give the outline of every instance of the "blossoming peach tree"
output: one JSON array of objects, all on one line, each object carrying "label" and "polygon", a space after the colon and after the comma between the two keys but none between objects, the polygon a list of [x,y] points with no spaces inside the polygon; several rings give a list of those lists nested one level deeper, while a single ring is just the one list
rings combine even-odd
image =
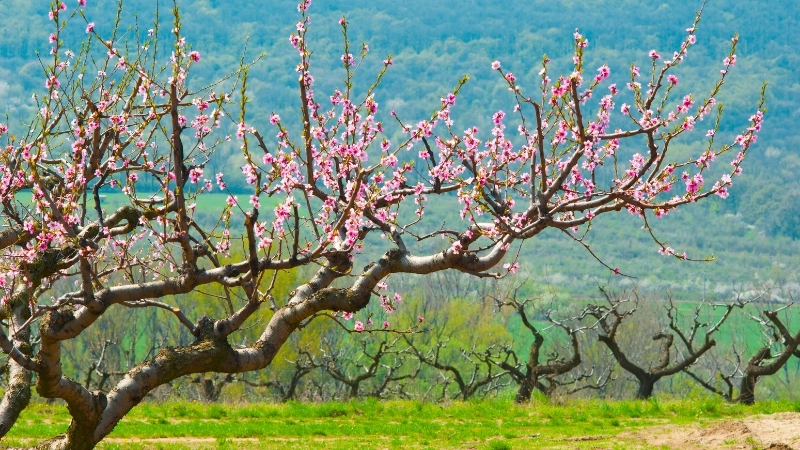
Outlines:
[{"label": "blossoming peach tree", "polygon": [[[79,1],[75,9],[56,1],[51,8],[50,55],[43,64],[45,93],[36,97],[39,113],[27,128],[13,131],[2,125],[5,142],[0,153],[2,219],[0,273],[2,296],[0,346],[8,357],[9,383],[0,406],[0,436],[5,435],[29,401],[34,378],[38,396],[65,401],[72,418],[67,433],[41,443],[41,448],[93,449],[150,391],[181,376],[206,372],[239,373],[267,368],[290,335],[321,314],[340,320],[354,332],[395,332],[389,318],[402,296],[391,291],[387,279],[394,274],[429,274],[450,269],[480,277],[502,277],[517,270],[516,246],[549,228],[560,230],[592,252],[583,239],[597,215],[623,211],[645,222],[687,204],[717,195],[724,198],[762,124],[763,101],[737,138],[719,144],[718,132],[722,108],[715,99],[736,60],[736,37],[707,98],[678,94],[678,80],[670,71],[682,64],[695,40],[699,13],[677,52],[667,58],[651,51],[646,69],[632,65],[627,85],[609,84],[610,68],[586,71],[583,57],[589,41],[576,31],[572,73],[552,77],[547,57],[531,92],[497,62],[491,64],[509,86],[517,131],[507,135],[508,114],[495,112],[490,133],[456,127],[450,117],[465,77],[438,105],[433,115],[411,126],[392,114],[402,131],[400,141],[384,138],[375,89],[393,61],[386,59],[373,84],[356,97],[352,77],[367,54],[367,46],[351,55],[343,17],[345,85],[323,95],[316,90],[308,41],[310,0],[298,5],[300,20],[289,41],[298,53],[299,121],[295,131],[278,116],[250,119],[245,116],[247,63],[223,83],[190,90],[190,72],[204,60],[183,38],[177,6],[172,30],[100,35]],[[127,372],[108,392],[91,391],[63,374],[62,343],[75,338],[113,308],[163,308],[194,335],[192,344],[165,347]],[[210,193],[229,192],[222,174],[213,174],[206,167],[228,140],[240,147],[245,163],[241,170],[250,192],[249,204],[231,195],[214,226],[204,226],[195,218],[197,200]],[[175,305],[175,295],[198,292],[212,284],[234,292],[224,317],[189,317]],[[669,151],[676,138],[710,122],[703,152],[687,160],[675,160]],[[232,345],[229,339],[261,308],[272,310],[258,340],[247,345]],[[285,299],[271,296],[278,272],[305,267],[307,275]],[[462,222],[444,224],[425,210],[434,201],[457,204]],[[62,33],[78,21],[88,36],[74,53],[68,48]],[[713,162],[727,152],[737,155],[715,180],[708,180]],[[124,193],[125,205],[106,211],[100,197],[111,191]],[[359,271],[354,263],[370,255],[363,247],[366,241],[381,254]],[[384,316],[374,321],[362,311],[372,302]],[[435,251],[419,252],[427,239],[446,243]],[[654,235],[659,251],[686,260]],[[169,37],[171,51],[158,53],[160,35]],[[424,228],[423,219],[439,225]]]}]

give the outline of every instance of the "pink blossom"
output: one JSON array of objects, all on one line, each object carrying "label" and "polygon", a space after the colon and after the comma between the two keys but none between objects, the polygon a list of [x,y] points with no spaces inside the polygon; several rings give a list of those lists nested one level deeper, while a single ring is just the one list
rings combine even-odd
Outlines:
[{"label": "pink blossom", "polygon": [[354,325],[354,329],[355,331],[360,333],[364,331],[364,324],[360,321],[356,321]]},{"label": "pink blossom", "polygon": [[346,66],[354,66],[355,64],[355,60],[352,54],[345,54],[347,55],[342,55],[340,59]]},{"label": "pink blossom", "polygon": [[91,22],[87,24],[85,31],[86,33],[90,33],[94,31],[95,23],[93,22]]},{"label": "pink blossom", "polygon": [[598,69],[598,73],[595,78],[596,82],[600,82],[606,79],[610,76],[610,69],[605,65],[604,65]]},{"label": "pink blossom", "polygon": [[496,60],[492,62],[491,67],[494,70],[499,70],[501,67],[500,62]]},{"label": "pink blossom", "polygon": [[197,51],[193,51],[188,54],[188,55],[190,59],[196,63],[200,61],[200,53]]},{"label": "pink blossom", "polygon": [[45,81],[45,85],[48,89],[52,87],[60,87],[60,82],[57,77],[53,76],[51,76]]},{"label": "pink blossom", "polygon": [[703,183],[703,179],[702,174],[698,173],[693,177],[687,177],[685,181],[686,185],[686,189],[688,194],[693,195],[697,193]]},{"label": "pink blossom", "polygon": [[190,170],[189,174],[189,178],[191,182],[191,183],[196,184],[203,174],[203,169],[199,167],[195,167]]}]

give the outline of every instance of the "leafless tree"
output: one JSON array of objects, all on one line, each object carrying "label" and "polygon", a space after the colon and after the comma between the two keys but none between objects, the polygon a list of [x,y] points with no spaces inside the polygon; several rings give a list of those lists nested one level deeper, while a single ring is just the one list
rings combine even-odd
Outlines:
[{"label": "leafless tree", "polygon": [[[534,389],[538,390],[546,395],[551,395],[559,384],[555,378],[573,371],[581,364],[581,357],[577,331],[560,322],[550,321],[553,326],[564,331],[569,340],[569,346],[567,355],[563,356],[555,349],[544,362],[542,353],[545,342],[545,337],[529,318],[525,310],[533,302],[529,299],[521,301],[517,299],[517,288],[510,297],[495,299],[499,308],[508,307],[513,309],[533,338],[526,358],[522,359],[518,357],[512,346],[508,345],[502,346],[497,353],[493,353],[491,348],[486,350],[487,359],[509,373],[519,387],[515,399],[517,403],[529,402]],[[548,311],[544,316],[550,320],[550,315]]]},{"label": "leafless tree", "polygon": [[462,364],[446,360],[441,352],[447,347],[447,342],[437,342],[427,351],[420,350],[415,344],[413,340],[404,335],[403,337],[408,344],[410,351],[421,363],[436,369],[442,374],[442,396],[447,398],[447,386],[454,382],[458,390],[451,397],[466,400],[479,393],[495,392],[506,384],[501,380],[509,373],[505,370],[497,370],[496,365],[481,352],[476,352],[474,348],[469,350],[461,349],[458,353]]},{"label": "leafless tree", "polygon": [[[345,399],[356,398],[363,394],[367,396],[382,398],[391,384],[416,377],[419,372],[419,364],[414,368],[409,369],[404,358],[406,351],[395,347],[401,338],[396,337],[392,339],[384,339],[379,341],[376,346],[372,345],[365,339],[360,340],[356,345],[349,348],[338,342],[332,345],[328,339],[323,340],[324,353],[318,364],[324,369],[326,374],[346,386]],[[364,391],[364,385],[368,385],[367,391]]]},{"label": "leafless tree", "polygon": [[[742,308],[747,303],[740,300],[726,304],[709,304],[704,300],[694,309],[690,323],[687,327],[680,324],[680,314],[672,299],[668,299],[665,309],[669,322],[666,328],[652,335],[652,340],[661,343],[658,362],[646,366],[640,362],[633,362],[617,342],[620,325],[625,319],[631,317],[637,311],[639,304],[638,294],[633,291],[630,295],[636,298],[632,308],[623,310],[630,297],[615,297],[605,289],[601,288],[607,304],[589,305],[586,312],[594,318],[599,326],[598,340],[607,347],[621,368],[634,376],[638,383],[636,398],[646,399],[652,396],[655,385],[660,379],[677,374],[689,367],[716,345],[713,336],[730,316],[734,308]],[[715,308],[723,308],[723,314],[718,318],[702,319],[703,313]],[[681,346],[674,346],[676,335]]]},{"label": "leafless tree", "polygon": [[301,349],[295,359],[290,361],[291,366],[289,380],[284,382],[277,376],[265,383],[258,383],[247,381],[245,383],[253,387],[267,387],[278,391],[280,402],[285,402],[297,398],[301,380],[314,371],[322,366],[316,362],[308,350]]},{"label": "leafless tree", "polygon": [[191,379],[191,383],[199,385],[202,396],[201,399],[206,402],[214,402],[218,401],[222,393],[224,387],[229,384],[236,381],[234,374],[226,374],[222,376],[213,373],[211,374],[201,374]]},{"label": "leafless tree", "polygon": [[92,362],[86,374],[84,385],[89,390],[92,386],[93,376],[96,375],[100,377],[95,384],[95,388],[98,390],[103,391],[110,377],[115,376],[119,377],[125,374],[121,371],[109,370],[105,364],[106,352],[109,346],[116,346],[117,344],[110,340],[104,340],[98,356],[96,360]]},{"label": "leafless tree", "polygon": [[[762,317],[752,316],[762,327],[767,341],[765,345],[757,349],[745,363],[741,353],[734,348],[735,359],[731,369],[727,371],[721,367],[717,367],[711,378],[703,378],[691,371],[686,371],[695,381],[708,390],[730,401],[735,401],[745,404],[753,404],[756,400],[756,385],[761,378],[774,375],[785,366],[792,356],[800,358],[800,331],[792,335],[785,320],[780,318],[780,312],[791,309],[792,303],[781,308],[762,311]],[[725,386],[720,388],[713,380],[717,376]],[[734,387],[737,379],[739,380],[739,392],[736,396]]]}]

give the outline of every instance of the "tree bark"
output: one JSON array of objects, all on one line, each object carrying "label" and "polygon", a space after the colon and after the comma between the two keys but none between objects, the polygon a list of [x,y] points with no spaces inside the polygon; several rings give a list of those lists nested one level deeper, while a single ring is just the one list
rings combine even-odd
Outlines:
[{"label": "tree bark", "polygon": [[742,380],[740,388],[740,393],[738,398],[738,402],[747,405],[753,405],[755,402],[755,387],[759,376],[746,372]]},{"label": "tree bark", "polygon": [[[23,367],[13,359],[8,358],[9,376],[8,386],[0,404],[0,437],[5,436],[17,420],[22,410],[26,409],[31,397],[31,385],[32,375],[31,371]],[[20,328],[31,315],[26,301],[17,301],[17,305],[13,306],[10,321],[13,330]],[[30,341],[30,333],[29,328],[15,334],[12,344],[25,356],[31,356],[32,352]],[[24,295],[22,300],[26,300],[28,295]]]},{"label": "tree bark", "polygon": [[640,379],[638,380],[639,384],[637,392],[636,398],[640,400],[645,400],[651,398],[653,394],[655,384],[659,378],[652,379],[654,378],[649,378]]},{"label": "tree bark", "polygon": [[532,397],[533,387],[533,383],[530,379],[525,379],[520,385],[515,398],[515,403],[521,404],[528,403]]},{"label": "tree bark", "polygon": [[759,377],[768,371],[761,365],[763,361],[771,357],[771,351],[769,347],[763,347],[750,359],[744,372],[740,387],[740,393],[737,402],[747,405],[751,405],[755,403],[755,390]]}]

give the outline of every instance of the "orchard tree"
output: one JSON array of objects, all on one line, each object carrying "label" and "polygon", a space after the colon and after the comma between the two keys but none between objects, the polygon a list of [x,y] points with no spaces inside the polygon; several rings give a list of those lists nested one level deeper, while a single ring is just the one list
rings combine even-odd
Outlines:
[{"label": "orchard tree", "polygon": [[[670,296],[665,307],[668,324],[660,330],[654,330],[651,341],[659,342],[658,361],[635,361],[619,344],[620,327],[627,318],[632,317],[639,307],[639,298],[637,293],[631,293],[626,296],[613,296],[607,290],[600,288],[608,304],[591,304],[587,306],[584,317],[591,316],[595,321],[594,325],[598,328],[598,341],[604,344],[621,368],[635,378],[638,385],[636,399],[648,399],[652,396],[657,382],[663,378],[672,376],[684,371],[693,365],[716,345],[715,335],[730,316],[734,308],[742,308],[749,302],[740,300],[724,304],[709,304],[704,300],[693,310],[690,318],[683,318]],[[630,309],[624,310],[625,303],[631,300],[632,295],[635,299],[634,304]],[[713,315],[714,310],[718,310],[718,316]],[[675,346],[676,337],[680,344]]]},{"label": "orchard tree", "polygon": [[535,389],[545,396],[551,396],[560,388],[566,387],[565,394],[571,394],[587,389],[603,389],[611,379],[612,368],[598,371],[600,375],[595,377],[595,367],[585,370],[573,373],[582,363],[579,334],[591,327],[572,327],[568,322],[581,320],[592,311],[586,307],[580,315],[566,320],[554,320],[552,310],[540,311],[548,323],[547,328],[562,330],[569,343],[559,345],[558,340],[551,337],[549,344],[552,348],[550,352],[545,351],[545,333],[529,318],[530,310],[529,305],[535,304],[533,299],[519,300],[517,287],[511,295],[494,299],[499,309],[506,308],[512,309],[532,338],[526,355],[522,352],[518,355],[511,344],[496,349],[486,349],[486,358],[494,364],[508,372],[518,387],[515,403],[525,403],[529,402]]},{"label": "orchard tree", "polygon": [[[756,387],[760,379],[773,375],[786,366],[792,356],[800,359],[800,330],[793,334],[790,330],[791,309],[795,306],[793,302],[773,310],[763,310],[760,315],[751,316],[762,328],[763,345],[755,350],[745,363],[741,353],[734,347],[731,352],[733,357],[725,363],[717,364],[710,378],[702,378],[690,370],[685,370],[688,375],[709,391],[721,396],[728,401],[733,401],[749,405],[756,403]],[[734,394],[735,390],[734,383],[739,379],[739,389],[738,394]],[[781,312],[786,312],[785,317],[781,317]]]},{"label": "orchard tree", "polygon": [[[56,1],[51,8],[50,56],[42,57],[44,93],[35,97],[39,112],[27,127],[11,130],[2,125],[4,144],[0,153],[2,219],[0,270],[4,330],[0,336],[0,347],[9,359],[9,384],[0,407],[0,434],[5,435],[30,400],[32,379],[40,397],[64,400],[72,419],[66,433],[39,444],[39,448],[92,449],[151,391],[180,377],[205,373],[235,374],[267,368],[290,335],[320,315],[343,315],[355,332],[393,330],[389,313],[399,306],[401,294],[390,291],[391,274],[430,274],[451,269],[479,277],[500,277],[517,271],[516,246],[549,228],[560,230],[595,254],[583,240],[595,217],[621,211],[647,223],[680,207],[714,196],[724,197],[762,125],[763,99],[739,135],[724,144],[717,135],[722,109],[716,98],[736,61],[736,37],[706,98],[684,92],[672,70],[683,63],[695,41],[699,13],[676,52],[663,56],[652,50],[645,67],[631,66],[626,85],[609,84],[610,68],[585,68],[584,54],[590,41],[575,32],[573,64],[566,75],[553,76],[546,56],[535,88],[529,90],[498,62],[491,64],[509,87],[514,113],[495,112],[490,133],[452,123],[451,113],[466,77],[440,101],[431,117],[409,123],[394,115],[404,137],[395,143],[384,137],[376,88],[393,61],[387,57],[373,84],[356,91],[354,76],[368,52],[367,45],[353,51],[347,38],[348,22],[342,17],[344,86],[325,94],[316,90],[309,42],[309,0],[298,6],[300,19],[289,41],[298,54],[299,120],[294,127],[277,116],[251,118],[246,115],[248,63],[220,83],[197,89],[190,73],[204,58],[183,36],[177,6],[169,30],[99,33],[80,0],[76,9]],[[61,344],[79,336],[112,309],[160,308],[195,337],[189,345],[171,342],[127,372],[107,391],[91,390],[64,375]],[[231,194],[215,225],[196,220],[197,203],[210,192],[228,192],[225,178],[208,170],[216,150],[227,144],[227,130],[247,161],[240,170],[250,193],[242,202]],[[225,288],[230,306],[224,314],[190,318],[176,306],[179,294],[201,293],[215,285]],[[687,160],[672,157],[673,141],[708,123],[705,149]],[[258,340],[234,346],[235,334],[259,309],[272,309]],[[302,267],[310,274],[284,299],[271,295],[278,272]],[[463,221],[446,223],[425,213],[432,202],[451,203]],[[104,211],[102,196],[111,191],[124,194],[127,204]],[[66,27],[87,31],[85,42],[66,42]],[[716,176],[709,171],[717,157],[735,154]],[[387,316],[363,314],[369,303],[380,304]],[[662,253],[687,259],[653,236]],[[228,256],[239,246],[246,252],[243,259]],[[438,250],[429,245],[418,241],[446,242]],[[519,125],[508,134],[508,122]]]}]

